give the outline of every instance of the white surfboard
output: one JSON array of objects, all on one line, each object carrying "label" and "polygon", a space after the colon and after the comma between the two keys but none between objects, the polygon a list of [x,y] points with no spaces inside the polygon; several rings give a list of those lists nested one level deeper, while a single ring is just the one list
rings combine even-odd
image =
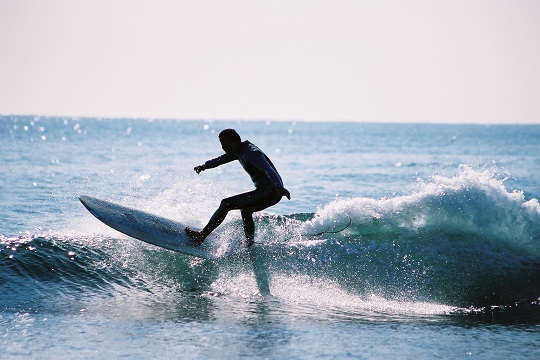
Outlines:
[{"label": "white surfboard", "polygon": [[81,195],[79,198],[83,205],[98,219],[109,226],[125,234],[148,243],[167,249],[202,258],[209,259],[216,257],[206,248],[204,243],[198,247],[191,246],[185,230],[186,225],[142,211],[88,196]]}]

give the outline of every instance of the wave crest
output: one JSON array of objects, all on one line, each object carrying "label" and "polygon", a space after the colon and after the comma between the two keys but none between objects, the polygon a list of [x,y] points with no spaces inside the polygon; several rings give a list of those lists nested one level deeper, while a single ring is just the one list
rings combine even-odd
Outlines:
[{"label": "wave crest", "polygon": [[508,191],[504,185],[504,179],[499,179],[490,171],[476,171],[466,165],[461,165],[458,174],[453,177],[434,176],[429,183],[419,182],[417,191],[412,194],[398,197],[378,199],[362,198],[340,199],[328,204],[317,212],[314,218],[303,225],[302,231],[307,234],[319,232],[328,227],[335,228],[346,223],[348,216],[352,221],[351,227],[344,231],[344,235],[366,235],[366,228],[375,227],[376,231],[391,230],[411,236],[420,233],[431,232],[441,234],[469,234],[471,243],[479,237],[518,249],[540,259],[540,206],[537,199],[526,200],[522,191]]}]

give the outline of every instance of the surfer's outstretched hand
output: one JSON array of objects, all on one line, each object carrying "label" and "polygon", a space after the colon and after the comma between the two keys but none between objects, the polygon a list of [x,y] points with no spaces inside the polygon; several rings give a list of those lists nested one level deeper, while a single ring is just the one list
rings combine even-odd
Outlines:
[{"label": "surfer's outstretched hand", "polygon": [[279,190],[281,195],[284,196],[286,196],[289,201],[291,198],[290,193],[286,188],[282,187]]},{"label": "surfer's outstretched hand", "polygon": [[205,169],[204,165],[199,165],[195,167],[194,166],[194,171],[198,174],[203,171],[205,170]]}]

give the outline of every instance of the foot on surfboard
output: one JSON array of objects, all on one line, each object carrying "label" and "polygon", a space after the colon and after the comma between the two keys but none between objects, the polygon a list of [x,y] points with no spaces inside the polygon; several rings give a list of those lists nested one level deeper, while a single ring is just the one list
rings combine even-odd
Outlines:
[{"label": "foot on surfboard", "polygon": [[254,244],[254,239],[252,238],[246,238],[244,242],[244,243],[248,249],[250,247]]},{"label": "foot on surfboard", "polygon": [[190,239],[191,240],[190,244],[193,246],[199,246],[205,239],[201,233],[190,229],[187,227],[186,226],[185,231],[187,235]]}]

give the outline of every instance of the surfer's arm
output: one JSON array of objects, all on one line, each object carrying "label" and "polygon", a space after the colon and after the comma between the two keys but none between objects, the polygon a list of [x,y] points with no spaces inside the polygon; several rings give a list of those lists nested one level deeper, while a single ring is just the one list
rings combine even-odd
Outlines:
[{"label": "surfer's arm", "polygon": [[203,164],[197,166],[193,169],[198,173],[199,173],[207,169],[214,168],[227,163],[233,161],[237,159],[234,155],[225,153],[227,154],[223,155],[213,159],[207,161]]}]

